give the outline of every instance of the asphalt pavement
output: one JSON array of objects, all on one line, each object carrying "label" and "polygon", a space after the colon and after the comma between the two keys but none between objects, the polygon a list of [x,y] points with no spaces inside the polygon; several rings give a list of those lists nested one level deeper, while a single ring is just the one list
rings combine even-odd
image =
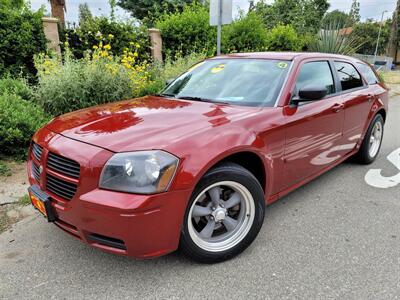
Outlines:
[{"label": "asphalt pavement", "polygon": [[178,253],[152,260],[141,261],[105,253],[85,245],[48,223],[37,214],[14,225],[12,229],[0,235],[0,298],[9,299],[53,298],[58,299],[106,299],[110,298],[183,299],[239,298],[276,299],[400,299],[400,184],[387,188],[379,188],[369,185],[364,178],[370,169],[381,169],[381,177],[393,177],[400,172],[386,157],[400,147],[400,95],[392,98],[382,147],[379,157],[372,165],[363,166],[348,162],[337,167],[268,207],[263,228],[255,242],[241,255],[230,261],[214,265],[202,265],[191,262]]}]

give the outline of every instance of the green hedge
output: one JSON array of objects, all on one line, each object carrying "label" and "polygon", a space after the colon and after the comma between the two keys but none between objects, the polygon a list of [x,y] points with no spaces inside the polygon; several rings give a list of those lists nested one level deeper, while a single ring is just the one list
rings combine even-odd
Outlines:
[{"label": "green hedge", "polygon": [[302,49],[304,42],[297,34],[294,28],[290,25],[278,25],[268,32],[266,43],[268,51],[298,51]]},{"label": "green hedge", "polygon": [[[45,114],[42,108],[30,101],[23,99],[22,96],[33,93],[27,93],[26,91],[29,87],[25,85],[25,81],[9,79],[0,80],[0,147],[2,155],[9,155],[21,157],[26,153],[32,136],[43,124],[47,122],[49,118]],[[8,88],[3,87],[8,86]]]},{"label": "green hedge", "polygon": [[197,3],[185,7],[182,12],[177,12],[163,15],[160,20],[156,23],[156,27],[161,30],[161,34],[163,39],[163,49],[165,56],[169,56],[173,57],[178,56],[185,56],[194,52],[204,52],[210,55],[215,54],[216,44],[216,28],[209,25],[209,11],[207,7]]},{"label": "green hedge", "polygon": [[223,39],[222,46],[223,52],[227,53],[234,52],[240,52],[261,51],[265,50],[266,46],[267,32],[263,23],[262,19],[257,15],[253,13],[249,13],[246,15],[241,15],[238,20],[235,21],[231,24],[223,27]]},{"label": "green hedge", "polygon": [[46,51],[46,41],[41,18],[43,15],[43,11],[33,12],[26,7],[16,8],[11,5],[0,5],[0,78],[5,74],[19,75],[22,74],[32,79],[36,72],[33,61],[33,57],[35,53]]}]

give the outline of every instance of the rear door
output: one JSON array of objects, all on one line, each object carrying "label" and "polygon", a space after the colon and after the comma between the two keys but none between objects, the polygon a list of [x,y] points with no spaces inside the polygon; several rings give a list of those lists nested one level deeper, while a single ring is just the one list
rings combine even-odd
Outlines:
[{"label": "rear door", "polygon": [[359,140],[360,139],[374,99],[374,94],[373,89],[369,87],[353,64],[346,61],[335,60],[333,64],[336,72],[337,80],[339,83],[338,89],[340,89],[340,94],[343,100],[345,106],[343,132],[343,147],[347,149],[347,153],[353,150]]},{"label": "rear door", "polygon": [[296,72],[296,82],[293,90],[292,97],[296,97],[300,89],[306,85],[311,84],[321,84],[327,87],[328,94],[325,98],[317,101],[309,102],[304,102],[297,106],[294,106],[289,103],[284,107],[284,111],[286,123],[286,137],[284,159],[284,184],[283,189],[291,186],[321,171],[326,167],[343,157],[344,151],[341,147],[344,114],[342,97],[337,94],[337,82],[336,82],[332,63],[328,59],[324,60],[307,60],[300,64]]}]

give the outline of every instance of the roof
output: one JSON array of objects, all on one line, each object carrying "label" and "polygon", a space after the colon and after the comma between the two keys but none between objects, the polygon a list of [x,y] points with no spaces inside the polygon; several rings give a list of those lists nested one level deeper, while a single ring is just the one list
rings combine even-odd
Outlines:
[{"label": "roof", "polygon": [[213,58],[242,58],[265,59],[288,60],[293,60],[296,58],[331,58],[352,60],[356,60],[355,58],[347,56],[327,53],[309,52],[251,52],[247,53],[237,53],[217,56]]}]

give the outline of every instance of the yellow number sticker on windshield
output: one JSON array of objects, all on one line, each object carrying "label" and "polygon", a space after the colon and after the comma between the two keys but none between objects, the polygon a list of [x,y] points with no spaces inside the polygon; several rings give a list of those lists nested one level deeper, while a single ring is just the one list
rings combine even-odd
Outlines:
[{"label": "yellow number sticker on windshield", "polygon": [[278,62],[277,65],[277,67],[283,69],[287,68],[288,64],[285,62]]},{"label": "yellow number sticker on windshield", "polygon": [[213,74],[218,73],[224,70],[225,66],[224,64],[220,64],[217,66],[212,68],[211,71]]}]

